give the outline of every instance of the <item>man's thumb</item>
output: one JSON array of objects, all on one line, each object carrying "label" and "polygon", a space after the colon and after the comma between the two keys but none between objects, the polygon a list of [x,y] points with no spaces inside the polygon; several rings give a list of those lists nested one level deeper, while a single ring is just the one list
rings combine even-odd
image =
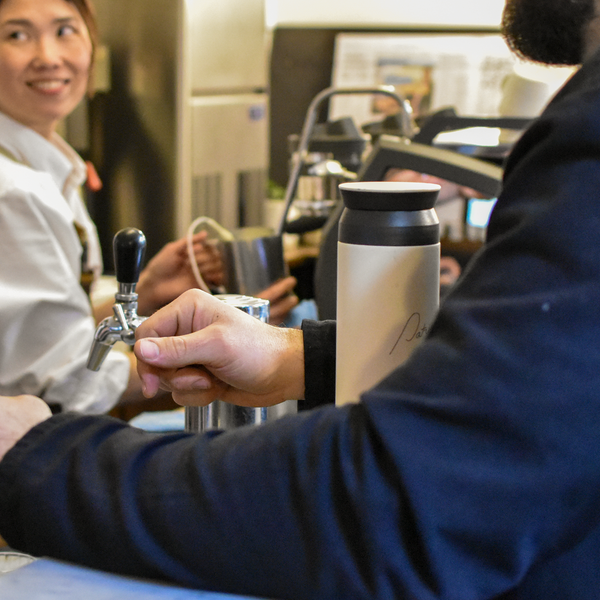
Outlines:
[{"label": "man's thumb", "polygon": [[160,348],[156,342],[147,338],[138,341],[138,347],[139,357],[145,361],[152,362],[159,357],[160,353]]},{"label": "man's thumb", "polygon": [[169,336],[162,338],[143,338],[137,341],[134,350],[138,358],[147,364],[165,368],[180,368],[198,362],[198,354],[201,353],[201,346],[198,342],[198,333],[178,336]]}]

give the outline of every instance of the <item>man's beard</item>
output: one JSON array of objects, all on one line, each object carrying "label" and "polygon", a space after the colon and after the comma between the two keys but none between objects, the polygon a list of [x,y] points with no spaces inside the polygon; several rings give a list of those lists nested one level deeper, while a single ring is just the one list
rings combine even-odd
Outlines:
[{"label": "man's beard", "polygon": [[584,49],[584,38],[586,27],[595,14],[595,0],[506,0],[502,21],[502,32],[510,48],[520,57],[542,63],[558,65],[576,65],[581,63]]}]

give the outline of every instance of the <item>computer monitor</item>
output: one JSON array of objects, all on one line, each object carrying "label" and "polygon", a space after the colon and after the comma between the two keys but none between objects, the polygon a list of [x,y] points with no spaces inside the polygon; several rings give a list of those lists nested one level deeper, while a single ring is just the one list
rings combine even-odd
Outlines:
[{"label": "computer monitor", "polygon": [[466,229],[466,236],[468,239],[482,241],[484,240],[491,213],[498,198],[487,199],[471,198],[467,200],[465,221]]}]

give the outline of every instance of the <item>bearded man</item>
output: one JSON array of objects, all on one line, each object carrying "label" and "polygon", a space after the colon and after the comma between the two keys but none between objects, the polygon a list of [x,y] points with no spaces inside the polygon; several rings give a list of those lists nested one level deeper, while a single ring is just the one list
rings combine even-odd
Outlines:
[{"label": "bearded man", "polygon": [[[486,244],[445,299],[430,333],[409,360],[352,405],[319,408],[263,426],[214,435],[150,435],[106,417],[82,417],[66,414],[50,417],[33,397],[1,398],[0,402],[0,533],[16,549],[136,576],[166,579],[195,587],[283,599],[596,600],[600,589],[600,237],[600,3],[589,0],[507,0],[502,26],[509,44],[519,55],[550,64],[583,64],[517,144],[506,165],[503,189],[491,217]],[[203,405],[218,397],[238,404],[259,405],[299,397],[314,407],[331,399],[334,360],[333,323],[304,322],[302,331],[272,328],[200,292],[190,292],[155,314],[137,330],[138,367],[148,396],[163,386],[182,402]]]}]

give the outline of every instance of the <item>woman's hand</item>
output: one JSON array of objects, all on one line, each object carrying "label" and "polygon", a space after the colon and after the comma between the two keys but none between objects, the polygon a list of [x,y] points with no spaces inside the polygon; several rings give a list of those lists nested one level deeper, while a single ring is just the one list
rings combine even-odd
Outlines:
[{"label": "woman's hand", "polygon": [[173,398],[178,404],[202,406],[218,399],[242,406],[269,406],[290,399],[301,399],[304,394],[304,353],[302,332],[295,329],[273,327],[262,322],[204,292],[190,290],[146,320],[136,331],[137,340],[134,350],[138,360],[138,370],[146,397],[153,397],[160,388],[172,392]]},{"label": "woman's hand", "polygon": [[[195,278],[189,262],[186,238],[165,245],[152,259],[142,271],[137,288],[138,298],[138,312],[142,315],[149,315],[176,298],[185,291],[198,287],[198,283]],[[193,236],[193,244],[195,259],[203,279],[210,286],[216,287],[222,284],[223,278],[223,265],[220,253],[215,245],[206,240],[208,232],[202,231]]]},{"label": "woman's hand", "polygon": [[287,277],[277,281],[263,291],[256,294],[257,297],[270,301],[269,323],[273,325],[279,325],[284,322],[292,309],[298,304],[299,299],[293,291],[298,281],[293,277]]}]

